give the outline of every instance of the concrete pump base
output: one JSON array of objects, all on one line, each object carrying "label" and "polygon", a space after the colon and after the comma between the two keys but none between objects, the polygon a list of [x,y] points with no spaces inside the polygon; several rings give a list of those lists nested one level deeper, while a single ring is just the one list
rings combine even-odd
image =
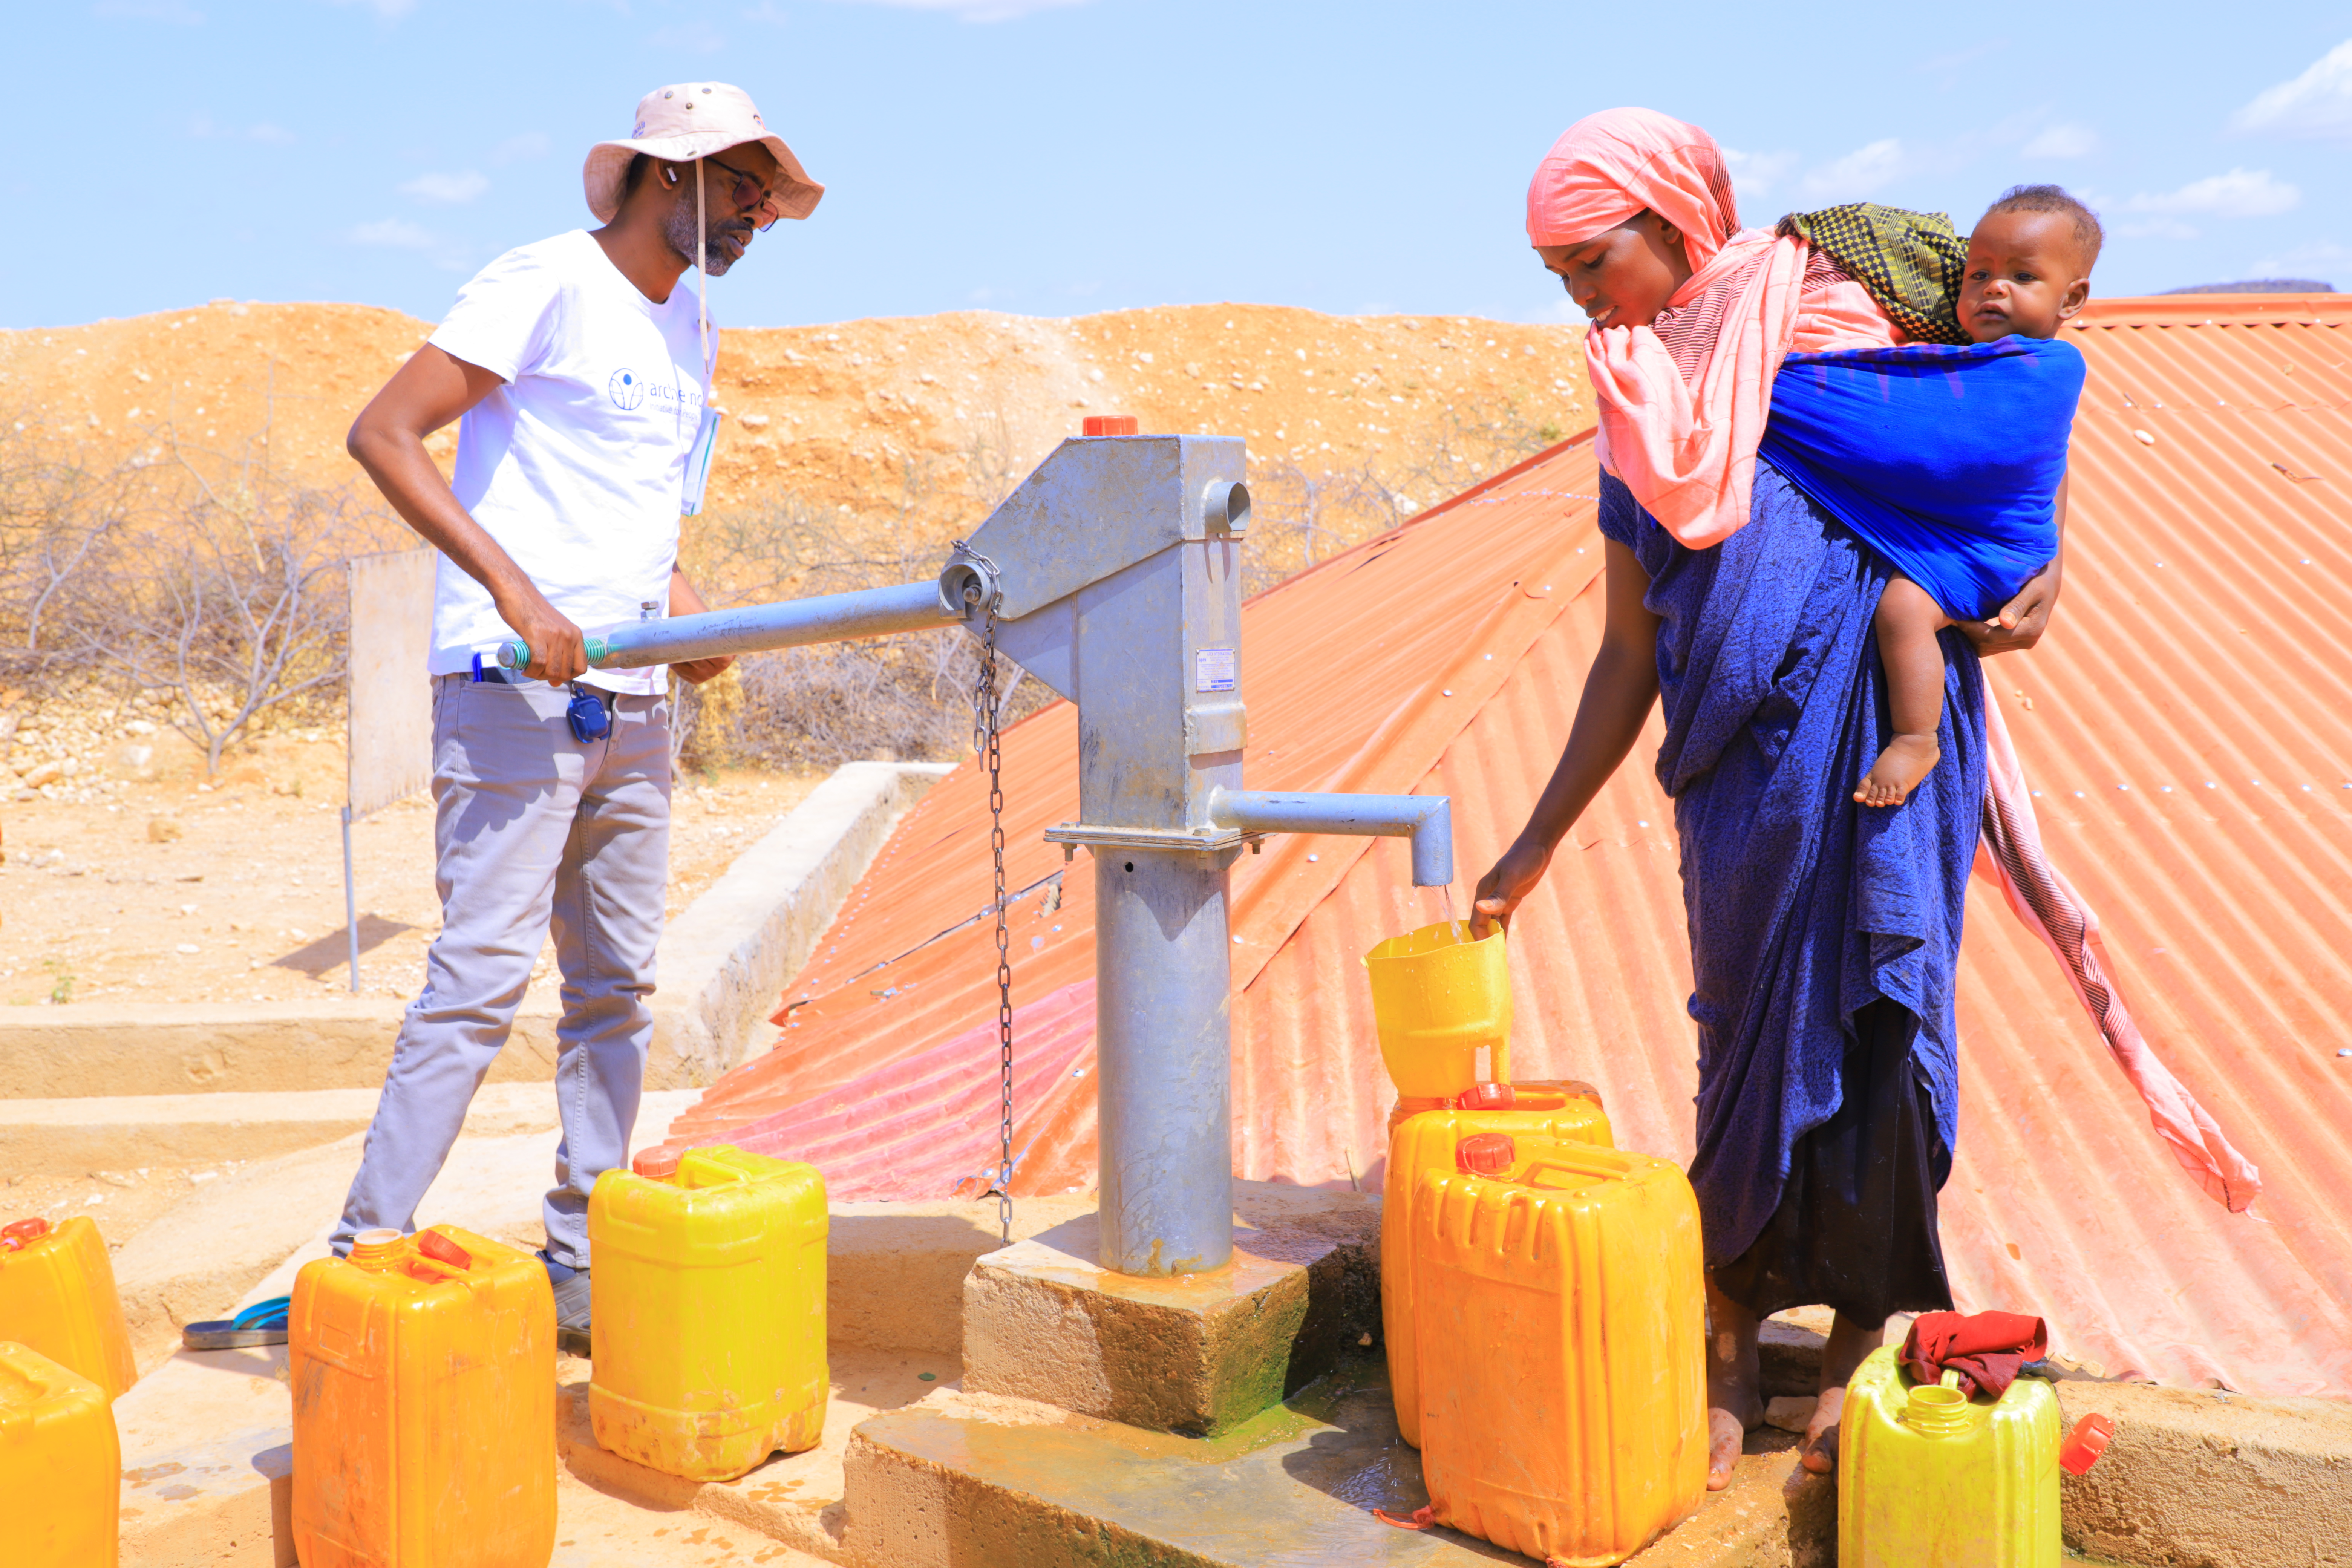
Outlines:
[{"label": "concrete pump base", "polygon": [[1378,1329],[1378,1205],[1361,1194],[1237,1182],[1234,1258],[1223,1268],[1162,1279],[1108,1273],[1097,1265],[1097,1215],[1087,1212],[1025,1240],[979,1258],[963,1285],[964,1389],[1036,1402],[1072,1413],[1162,1432],[1213,1437],[1232,1430],[1330,1370],[1345,1349],[1370,1345]]}]

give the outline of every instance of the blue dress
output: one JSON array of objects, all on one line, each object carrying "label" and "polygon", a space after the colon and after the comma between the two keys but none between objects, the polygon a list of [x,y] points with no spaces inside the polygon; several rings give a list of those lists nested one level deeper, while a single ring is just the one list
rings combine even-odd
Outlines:
[{"label": "blue dress", "polygon": [[[1958,1131],[1954,973],[1985,785],[1981,679],[1975,650],[1956,630],[1940,634],[1948,662],[1937,765],[1899,807],[1864,808],[1851,795],[1891,733],[1872,618],[1890,569],[1840,522],[1766,461],[1758,462],[1750,522],[1717,546],[1693,551],[1672,539],[1616,479],[1604,475],[1599,521],[1604,535],[1630,547],[1652,579],[1645,602],[1661,619],[1656,649],[1666,734],[1655,772],[1675,806],[1696,986],[1688,1008],[1699,1029],[1696,1153],[1689,1172],[1699,1200],[1710,1268],[1739,1260],[1776,1220],[1801,1142],[1829,1126],[1841,1107],[1871,1117],[1852,1080],[1869,1020],[1901,1019],[1906,1091],[1916,1087],[1921,1131],[1941,1144],[1925,1219],[1933,1247],[1933,1198]],[[1814,1172],[1812,1197],[1863,1178]],[[1861,1313],[1875,1310],[1874,1299],[1829,1304]]]}]

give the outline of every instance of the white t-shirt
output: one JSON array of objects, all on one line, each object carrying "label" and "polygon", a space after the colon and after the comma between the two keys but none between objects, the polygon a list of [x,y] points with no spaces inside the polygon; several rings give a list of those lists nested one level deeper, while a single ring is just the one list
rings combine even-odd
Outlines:
[{"label": "white t-shirt", "polygon": [[[562,614],[590,633],[639,617],[646,601],[666,613],[670,573],[677,556],[685,468],[700,423],[703,383],[695,289],[684,278],[662,305],[646,299],[583,229],[508,251],[470,280],[429,341],[457,359],[491,371],[507,383],[462,416],[453,493]],[[430,674],[461,673],[511,636],[483,586],[444,556],[438,563]],[[664,689],[666,670],[591,670],[583,680],[615,691],[649,694]]]}]

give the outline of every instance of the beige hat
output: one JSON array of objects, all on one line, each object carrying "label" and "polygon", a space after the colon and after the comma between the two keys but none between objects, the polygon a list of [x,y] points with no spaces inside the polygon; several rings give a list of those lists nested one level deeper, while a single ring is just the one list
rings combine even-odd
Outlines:
[{"label": "beige hat", "polygon": [[628,163],[638,153],[674,162],[691,162],[748,142],[761,142],[776,158],[781,176],[774,198],[780,217],[805,218],[817,204],[825,187],[811,179],[782,139],[768,132],[747,92],[724,83],[693,83],[660,88],[644,97],[637,107],[632,139],[603,142],[591,148],[583,172],[587,203],[598,220],[610,223],[618,212]]}]

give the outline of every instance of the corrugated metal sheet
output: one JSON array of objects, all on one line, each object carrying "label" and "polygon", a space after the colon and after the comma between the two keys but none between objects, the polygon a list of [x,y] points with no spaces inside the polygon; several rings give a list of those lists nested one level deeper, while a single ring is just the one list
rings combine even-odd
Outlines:
[{"label": "corrugated metal sheet", "polygon": [[[1962,1131],[1943,1225],[1961,1304],[2042,1311],[2062,1351],[2120,1372],[2276,1393],[2352,1394],[2352,1239],[2341,1206],[2352,1185],[2352,669],[2340,636],[2352,607],[2352,301],[2238,297],[2100,302],[2074,335],[2093,367],[2075,437],[2067,590],[2042,648],[1987,667],[2035,788],[2051,857],[2102,916],[2107,962],[2150,1043],[2263,1169],[2265,1195],[2248,1216],[2210,1202],[2165,1152],[2048,953],[1981,876],[1972,890],[1961,973]],[[1601,624],[1591,458],[1574,441],[1255,601],[1245,612],[1254,785],[1451,794],[1463,892],[1521,823],[1562,745]],[[824,1152],[833,1181],[864,1193],[933,1193],[993,1157],[993,1004],[981,782],[965,770],[911,813],[788,998],[797,1000],[776,1050],[726,1079],[673,1131]],[[1370,1175],[1389,1101],[1357,957],[1377,939],[1441,913],[1435,895],[1411,888],[1402,844],[1293,838],[1235,867],[1235,1167],[1248,1177],[1329,1184]],[[1596,801],[1515,925],[1516,1073],[1597,1082],[1624,1144],[1686,1159],[1695,1071],[1676,859],[1666,805],[1646,767],[1627,766]],[[1058,884],[1059,855],[1037,833],[1076,811],[1074,723],[1066,707],[1043,712],[1007,736],[1012,885],[1029,888],[1013,924],[1024,1067],[1016,1191],[1064,1191],[1093,1180],[1090,1023],[1091,871],[1083,859]]]}]

